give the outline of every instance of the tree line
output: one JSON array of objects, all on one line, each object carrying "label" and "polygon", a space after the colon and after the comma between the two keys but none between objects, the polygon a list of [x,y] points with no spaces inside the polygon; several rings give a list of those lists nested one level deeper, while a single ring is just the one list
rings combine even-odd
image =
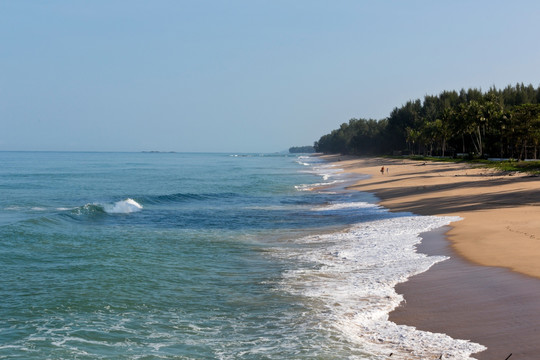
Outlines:
[{"label": "tree line", "polygon": [[309,145],[305,146],[294,146],[289,148],[289,153],[311,153],[315,152],[315,150],[313,146]]},{"label": "tree line", "polygon": [[402,154],[434,156],[452,156],[465,155],[473,157],[524,158],[537,159],[540,142],[540,88],[517,83],[514,87],[510,85],[503,89],[492,87],[486,92],[474,88],[458,91],[444,91],[438,95],[427,95],[422,99],[412,100],[400,107],[395,107],[387,118],[378,120],[353,118],[314,143],[314,147],[317,152],[363,155]]}]

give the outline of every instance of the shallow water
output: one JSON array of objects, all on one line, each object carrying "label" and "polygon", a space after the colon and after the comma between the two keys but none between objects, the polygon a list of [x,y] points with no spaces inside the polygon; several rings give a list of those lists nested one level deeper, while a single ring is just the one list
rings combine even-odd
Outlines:
[{"label": "shallow water", "polygon": [[369,194],[345,191],[345,185],[355,180],[316,158],[279,155],[231,154],[93,153],[62,153],[4,152],[0,154],[0,265],[3,275],[0,279],[0,358],[12,359],[73,358],[277,359],[290,358],[351,359],[408,358],[446,352],[449,358],[465,358],[480,347],[439,335],[397,326],[387,321],[388,312],[402,300],[392,287],[412,274],[424,271],[442,258],[424,256],[414,252],[419,233],[448,224],[453,219],[394,214],[372,204],[377,200]]}]

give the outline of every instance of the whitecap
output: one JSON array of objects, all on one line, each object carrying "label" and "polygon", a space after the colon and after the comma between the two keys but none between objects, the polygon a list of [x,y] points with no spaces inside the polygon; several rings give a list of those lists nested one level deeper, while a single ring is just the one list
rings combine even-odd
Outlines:
[{"label": "whitecap", "polygon": [[296,185],[294,186],[296,190],[301,191],[312,191],[312,190],[324,187],[335,185],[339,183],[344,182],[339,180],[334,180],[334,181],[318,183],[310,184],[306,184]]},{"label": "whitecap", "polygon": [[377,210],[382,208],[378,205],[374,204],[365,202],[344,202],[342,203],[334,203],[318,207],[312,209],[312,211],[324,211],[347,210],[359,210],[372,209]]},{"label": "whitecap", "polygon": [[113,204],[107,204],[103,206],[104,211],[111,214],[125,214],[139,211],[143,209],[143,206],[134,200],[130,198],[116,202]]},{"label": "whitecap", "polygon": [[23,209],[22,207],[13,205],[14,206],[8,206],[4,208],[4,210],[9,211],[19,211]]}]

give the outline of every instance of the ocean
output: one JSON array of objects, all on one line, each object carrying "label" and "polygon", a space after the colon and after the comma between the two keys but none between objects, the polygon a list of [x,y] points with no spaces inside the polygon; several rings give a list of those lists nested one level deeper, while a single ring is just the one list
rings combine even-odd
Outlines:
[{"label": "ocean", "polygon": [[457,218],[416,216],[409,213],[391,213],[376,204],[377,199],[369,194],[345,189],[360,177],[344,173],[336,165],[308,155],[158,153],[0,152],[0,359],[390,359],[465,359],[484,348],[480,345],[388,322],[388,313],[403,300],[393,286],[445,259],[416,253],[421,233],[449,224]]}]

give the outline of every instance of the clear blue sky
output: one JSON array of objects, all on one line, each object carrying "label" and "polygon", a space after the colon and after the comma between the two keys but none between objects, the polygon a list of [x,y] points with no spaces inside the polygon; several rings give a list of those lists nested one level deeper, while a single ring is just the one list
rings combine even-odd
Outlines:
[{"label": "clear blue sky", "polygon": [[486,89],[493,85],[501,87],[519,82],[540,85],[540,49],[538,45],[540,1],[467,1],[255,0],[60,1],[0,0],[0,150],[167,151],[275,152],[296,145],[309,144],[351,118],[383,118],[407,101],[443,91],[474,87]]}]

